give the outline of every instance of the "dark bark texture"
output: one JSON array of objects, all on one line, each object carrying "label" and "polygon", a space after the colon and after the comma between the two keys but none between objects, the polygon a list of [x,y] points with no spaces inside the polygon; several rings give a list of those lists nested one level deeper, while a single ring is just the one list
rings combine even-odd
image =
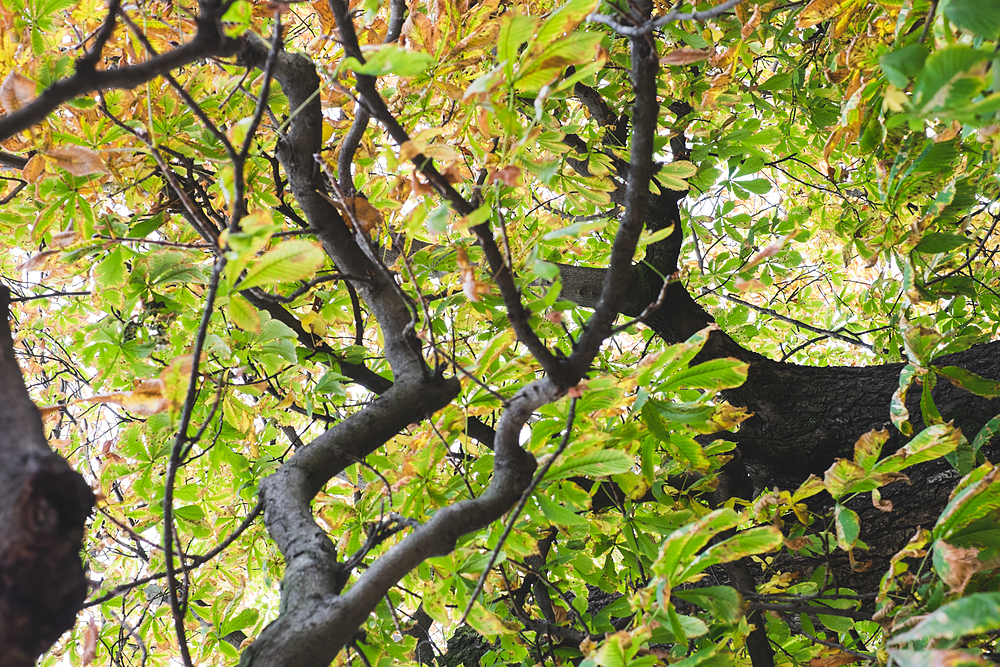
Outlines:
[{"label": "dark bark texture", "polygon": [[7,317],[10,295],[7,287],[0,287],[0,309],[4,314],[4,324],[0,329],[0,663],[5,667],[29,666],[72,625],[87,592],[87,583],[80,556],[85,523],[94,503],[94,495],[85,480],[48,446],[39,412],[29,396],[15,357]]}]

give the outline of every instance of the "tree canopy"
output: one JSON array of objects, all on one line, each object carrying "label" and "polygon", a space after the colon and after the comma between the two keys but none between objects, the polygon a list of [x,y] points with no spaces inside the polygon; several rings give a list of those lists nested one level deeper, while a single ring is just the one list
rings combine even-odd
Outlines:
[{"label": "tree canopy", "polygon": [[552,0],[269,0],[5,0],[0,7],[0,211],[2,276],[12,335],[0,335],[0,654],[3,665],[241,665],[245,667],[406,664],[644,666],[660,665],[985,665],[1000,652],[1000,483],[998,479],[1000,271],[996,260],[1000,161],[1000,3],[977,0],[652,1]]}]

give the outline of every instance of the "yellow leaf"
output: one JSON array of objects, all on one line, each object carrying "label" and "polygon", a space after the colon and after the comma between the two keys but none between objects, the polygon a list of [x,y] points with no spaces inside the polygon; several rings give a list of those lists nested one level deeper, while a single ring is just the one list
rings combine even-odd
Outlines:
[{"label": "yellow leaf", "polygon": [[0,86],[0,102],[8,114],[12,114],[32,102],[35,98],[35,82],[16,72],[11,72]]},{"label": "yellow leaf", "polygon": [[45,152],[44,155],[53,161],[59,167],[64,169],[74,176],[84,176],[97,173],[108,173],[107,168],[97,152],[83,146],[69,145]]}]

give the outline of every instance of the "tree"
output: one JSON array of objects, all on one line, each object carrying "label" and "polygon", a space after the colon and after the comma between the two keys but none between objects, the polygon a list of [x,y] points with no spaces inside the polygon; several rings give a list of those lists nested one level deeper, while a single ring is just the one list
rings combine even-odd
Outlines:
[{"label": "tree", "polygon": [[994,74],[1000,7],[971,0],[700,3],[667,9],[655,3],[345,2],[284,3],[10,0],[0,15],[5,82],[0,86],[5,277],[12,293],[12,339],[0,339],[4,489],[0,501],[0,637],[5,666],[43,663],[307,665],[387,663],[648,665],[683,660],[685,664],[987,664],[1000,626],[997,429],[997,183],[1000,94]]}]

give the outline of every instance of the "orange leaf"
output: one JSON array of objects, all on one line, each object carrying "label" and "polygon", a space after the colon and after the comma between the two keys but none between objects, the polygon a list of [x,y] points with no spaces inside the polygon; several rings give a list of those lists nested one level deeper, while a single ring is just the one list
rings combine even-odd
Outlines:
[{"label": "orange leaf", "polygon": [[32,102],[35,98],[35,82],[16,72],[11,72],[0,86],[0,102],[8,114],[12,114]]}]

